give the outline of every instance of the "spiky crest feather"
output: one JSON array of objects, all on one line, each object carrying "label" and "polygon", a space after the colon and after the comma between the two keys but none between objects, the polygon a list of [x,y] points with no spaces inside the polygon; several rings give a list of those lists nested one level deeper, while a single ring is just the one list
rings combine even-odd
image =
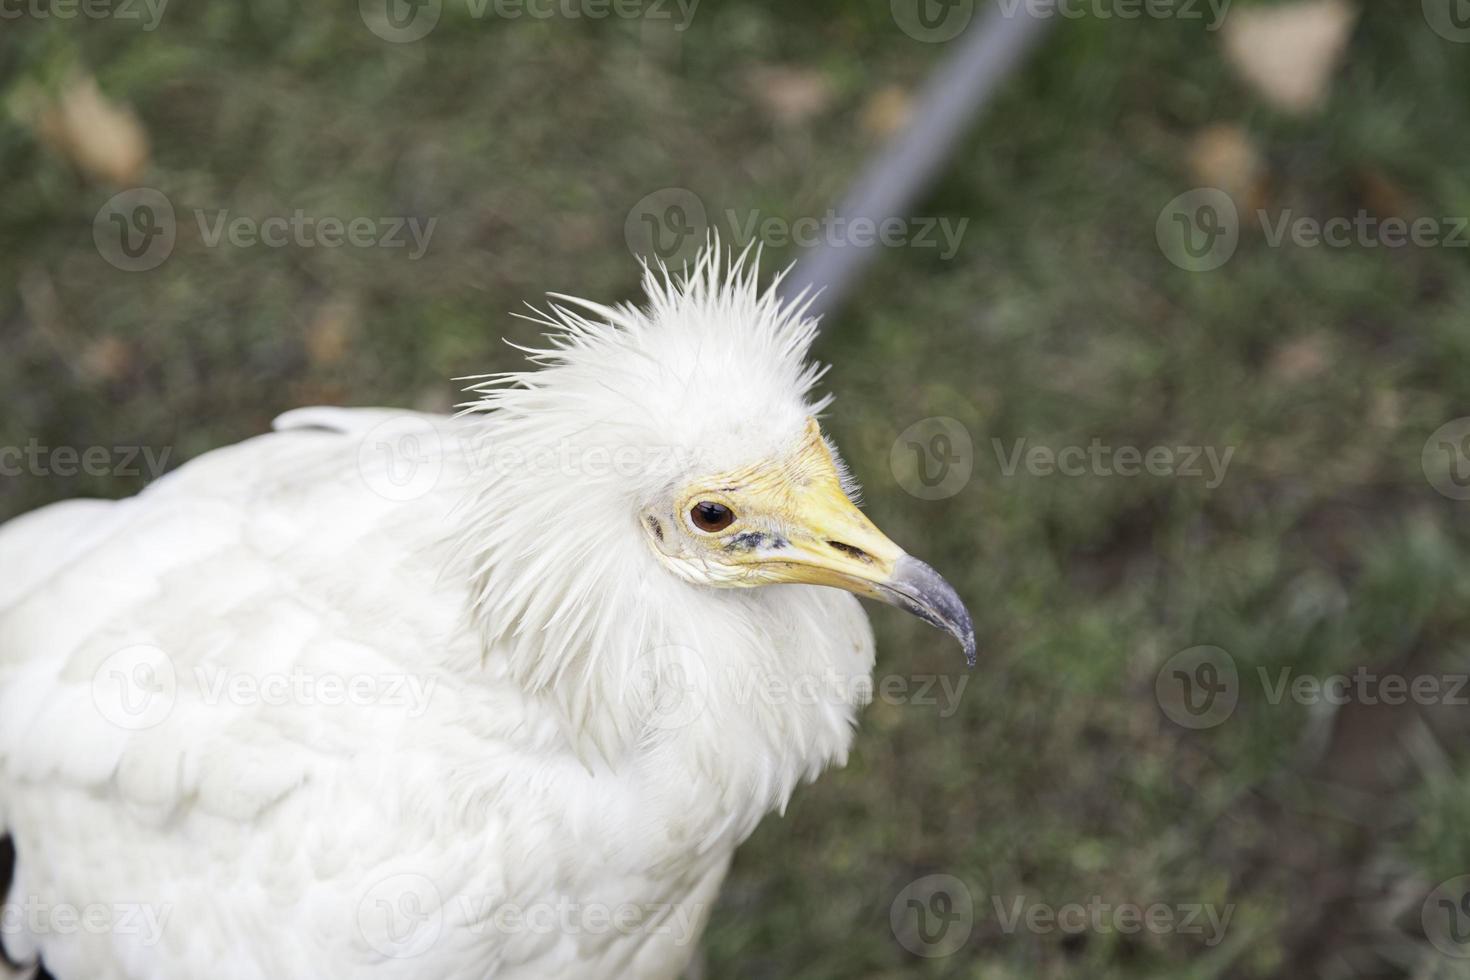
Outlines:
[{"label": "spiky crest feather", "polygon": [[[507,653],[519,684],[558,706],[571,735],[607,759],[668,737],[668,731],[647,721],[670,684],[737,664],[747,673],[776,676],[793,665],[769,662],[794,617],[819,630],[818,619],[851,598],[815,588],[798,603],[789,589],[718,591],[681,582],[652,560],[637,522],[639,509],[697,478],[794,451],[809,419],[831,402],[812,393],[826,369],[807,360],[817,329],[806,294],[785,301],[778,292],[783,275],[761,290],[758,253],[728,254],[714,241],[684,275],[644,266],[645,306],[611,306],[561,294],[529,318],[547,328],[545,347],[525,350],[535,369],[475,378],[465,412],[475,416],[479,457],[511,463],[480,468],[484,475],[462,536],[486,648]],[[783,739],[822,744],[819,757],[800,761],[807,777],[845,750],[850,720],[848,705],[824,705],[811,717],[776,711],[768,729]],[[783,803],[797,773],[770,773],[771,785],[745,788]],[[827,665],[806,664],[813,676]]]}]

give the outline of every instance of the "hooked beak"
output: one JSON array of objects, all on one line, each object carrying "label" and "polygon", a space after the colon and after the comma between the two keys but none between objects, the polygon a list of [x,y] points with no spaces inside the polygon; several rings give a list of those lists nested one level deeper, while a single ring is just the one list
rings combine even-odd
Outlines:
[{"label": "hooked beak", "polygon": [[882,600],[914,614],[932,626],[947,631],[959,641],[965,654],[968,666],[976,664],[976,643],[972,619],[962,600],[948,582],[926,563],[906,554],[896,562],[894,571],[886,581],[875,583]]},{"label": "hooked beak", "polygon": [[784,546],[755,557],[764,581],[814,584],[835,587],[897,606],[957,638],[971,667],[976,663],[976,643],[972,618],[954,588],[929,565],[909,555],[890,540],[854,505],[842,488],[835,462],[813,419],[809,426],[809,437],[796,469],[799,478],[786,484],[790,495],[786,520],[788,539]]}]

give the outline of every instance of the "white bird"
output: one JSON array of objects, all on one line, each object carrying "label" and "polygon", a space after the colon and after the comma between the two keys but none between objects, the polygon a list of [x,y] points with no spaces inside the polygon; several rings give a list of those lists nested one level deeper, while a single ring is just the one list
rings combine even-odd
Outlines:
[{"label": "white bird", "polygon": [[453,418],[381,410],[301,409],[277,419],[274,432],[196,459],[129,500],[61,502],[0,528],[0,825],[13,870],[0,933],[10,971],[73,980],[147,980],[676,978],[688,963],[735,848],[804,781],[847,759],[857,710],[870,696],[874,641],[856,593],[902,606],[956,635],[973,663],[974,628],[955,592],[926,565],[906,555],[860,513],[835,448],[820,434],[807,305],[759,288],[754,264],[711,246],[683,279],[649,271],[646,307],[609,306],[558,296],[543,315],[550,346],[530,354],[538,369],[478,379],[469,411]]}]

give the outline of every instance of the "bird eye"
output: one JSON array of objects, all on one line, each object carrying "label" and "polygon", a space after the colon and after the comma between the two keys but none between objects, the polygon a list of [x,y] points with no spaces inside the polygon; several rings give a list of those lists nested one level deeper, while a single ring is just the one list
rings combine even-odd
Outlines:
[{"label": "bird eye", "polygon": [[730,526],[736,518],[733,512],[727,507],[719,503],[708,501],[702,501],[693,506],[690,513],[691,520],[698,529],[711,533],[720,531]]}]

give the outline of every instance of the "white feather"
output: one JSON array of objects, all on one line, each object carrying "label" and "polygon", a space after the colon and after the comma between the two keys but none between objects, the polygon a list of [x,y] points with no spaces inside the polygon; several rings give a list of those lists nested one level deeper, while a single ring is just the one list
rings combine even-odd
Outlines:
[{"label": "white feather", "polygon": [[[0,939],[14,957],[40,956],[57,980],[325,977],[675,978],[688,960],[734,848],[804,780],[845,759],[874,650],[865,615],[849,594],[799,585],[725,591],[688,584],[658,564],[638,534],[636,502],[677,480],[792,451],[800,442],[820,371],[805,360],[815,327],[803,309],[757,288],[755,267],[714,247],[683,282],[649,271],[646,310],[559,298],[542,319],[551,333],[533,371],[480,380],[470,412],[454,419],[381,410],[305,409],[281,417],[276,432],[199,458],[129,501],[58,504],[0,528],[0,826],[19,852],[10,908]],[[376,683],[362,703],[330,703],[320,689],[273,699],[241,689],[298,678]],[[832,677],[842,696],[770,696],[797,678]],[[104,929],[62,928],[56,909],[110,914]],[[634,907],[666,910],[663,923],[606,922]],[[636,464],[591,472],[602,451],[621,451]],[[670,713],[668,698],[692,677],[694,700]],[[533,465],[542,452],[564,453],[579,469]],[[555,920],[515,923],[507,909]]]}]

